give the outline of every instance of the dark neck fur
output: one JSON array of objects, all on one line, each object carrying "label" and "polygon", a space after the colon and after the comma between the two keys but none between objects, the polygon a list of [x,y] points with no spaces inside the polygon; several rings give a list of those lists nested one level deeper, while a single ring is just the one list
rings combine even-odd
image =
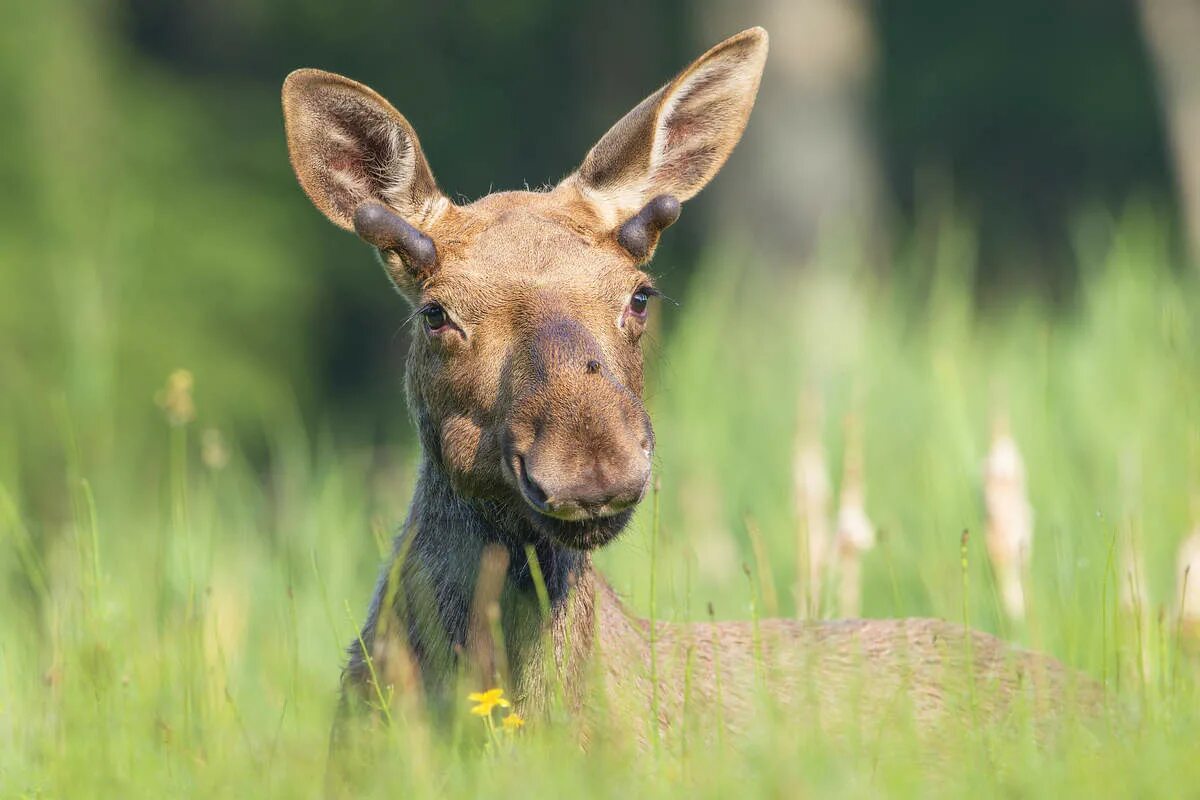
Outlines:
[{"label": "dark neck fur", "polygon": [[[363,640],[375,660],[381,658],[377,638],[393,632],[402,633],[428,695],[438,697],[452,684],[468,644],[472,607],[485,546],[499,545],[509,553],[507,573],[500,599],[502,629],[505,637],[507,662],[514,674],[524,668],[525,654],[544,629],[533,574],[524,548],[533,546],[555,618],[565,612],[573,586],[590,564],[586,554],[557,545],[534,531],[519,513],[495,503],[466,500],[455,493],[445,475],[431,459],[423,459],[408,519],[395,542],[393,559],[380,576],[363,631]],[[361,679],[367,671],[361,648],[356,642],[350,649],[349,678]]]}]

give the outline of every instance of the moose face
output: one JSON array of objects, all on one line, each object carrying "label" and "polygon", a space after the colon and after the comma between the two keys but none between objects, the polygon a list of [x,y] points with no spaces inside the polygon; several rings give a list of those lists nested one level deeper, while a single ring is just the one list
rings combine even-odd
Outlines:
[{"label": "moose face", "polygon": [[656,290],[642,267],[652,255],[661,231],[677,219],[680,202],[692,197],[719,169],[740,137],[753,104],[767,50],[766,32],[753,28],[716,46],[624,117],[590,151],[578,171],[547,192],[497,192],[468,205],[453,205],[437,188],[413,129],[399,113],[370,89],[340,76],[307,69],[289,75],[282,94],[290,153],[299,181],[321,212],[375,246],[396,288],[414,304],[417,330],[410,353],[406,386],[427,455],[459,496],[521,515],[536,532],[574,549],[593,549],[620,533],[649,482],[654,437],[642,400],[641,338]]},{"label": "moose face", "polygon": [[599,546],[620,531],[649,480],[653,435],[642,401],[642,357],[639,343],[650,309],[651,281],[603,228],[586,224],[586,212],[555,194],[495,194],[453,214],[455,227],[436,226],[434,237],[463,242],[461,252],[450,255],[415,297],[419,327],[409,360],[408,390],[429,454],[443,467],[456,491],[465,496],[512,499],[535,528],[571,547]]}]

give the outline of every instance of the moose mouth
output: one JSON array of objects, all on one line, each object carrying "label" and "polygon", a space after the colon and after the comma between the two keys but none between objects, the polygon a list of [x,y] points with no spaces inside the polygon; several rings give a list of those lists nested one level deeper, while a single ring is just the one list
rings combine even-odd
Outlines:
[{"label": "moose mouth", "polygon": [[550,503],[544,492],[529,477],[523,456],[516,455],[505,461],[524,503],[525,516],[535,531],[569,548],[585,550],[597,549],[612,541],[623,531],[632,516],[640,497],[631,502],[606,504],[598,508],[588,509],[576,503]]}]

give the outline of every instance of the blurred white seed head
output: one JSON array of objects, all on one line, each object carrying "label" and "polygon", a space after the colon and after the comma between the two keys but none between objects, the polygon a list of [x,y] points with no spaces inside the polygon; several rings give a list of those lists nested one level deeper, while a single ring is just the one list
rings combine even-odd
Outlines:
[{"label": "blurred white seed head", "polygon": [[[831,540],[830,523],[832,493],[828,476],[827,462],[820,435],[821,427],[821,415],[819,401],[810,392],[801,398],[793,459],[793,501],[797,524],[797,579],[807,579],[807,587],[798,587],[798,598],[807,595],[808,612],[819,613]],[[802,608],[804,603],[797,601]]]},{"label": "blurred white seed head", "polygon": [[846,421],[846,435],[843,479],[840,494],[834,545],[838,561],[839,584],[838,593],[839,614],[844,617],[857,617],[861,612],[861,554],[875,546],[877,533],[865,510],[865,487],[862,437],[859,423],[855,417],[849,416]]},{"label": "blurred white seed head", "polygon": [[846,435],[843,477],[839,500],[839,507],[835,539],[838,551],[861,553],[874,547],[876,542],[875,529],[865,511],[865,488],[862,435],[857,419],[850,415],[846,422]]},{"label": "blurred white seed head", "polygon": [[1028,499],[1024,464],[1016,443],[1009,431],[1006,419],[1001,414],[994,422],[991,448],[984,462],[984,497],[987,517],[985,541],[999,584],[1003,603],[1007,614],[1014,620],[1023,619],[1025,614],[1023,579],[1029,567],[1033,535],[1033,511]]},{"label": "blurred white seed head", "polygon": [[808,525],[811,540],[822,546],[828,539],[829,526],[828,521],[831,502],[831,489],[827,474],[827,468],[824,450],[819,441],[803,443],[798,442],[793,462],[794,502],[797,516]]}]

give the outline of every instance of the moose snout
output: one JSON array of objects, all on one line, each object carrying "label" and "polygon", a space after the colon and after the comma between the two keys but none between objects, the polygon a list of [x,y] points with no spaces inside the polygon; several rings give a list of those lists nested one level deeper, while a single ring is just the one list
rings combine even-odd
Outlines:
[{"label": "moose snout", "polygon": [[593,455],[586,453],[561,454],[545,452],[535,446],[528,454],[516,456],[515,473],[524,499],[542,514],[564,520],[578,520],[610,516],[630,508],[640,501],[649,481],[651,465],[648,448],[621,454],[604,453]]},{"label": "moose snout", "polygon": [[501,446],[507,473],[526,504],[543,516],[565,521],[600,520],[626,512],[640,501],[650,478],[653,434],[646,411],[637,394],[626,387],[607,361],[597,340],[580,321],[558,314],[536,326],[512,373],[519,377]]},{"label": "moose snout", "polygon": [[[574,398],[575,413],[544,416],[516,426],[517,430],[511,430],[505,459],[521,497],[540,514],[562,520],[575,521],[608,517],[630,509],[641,500],[650,479],[653,433],[644,410],[627,397],[612,393],[596,398]],[[520,436],[520,428],[533,435]]]}]

